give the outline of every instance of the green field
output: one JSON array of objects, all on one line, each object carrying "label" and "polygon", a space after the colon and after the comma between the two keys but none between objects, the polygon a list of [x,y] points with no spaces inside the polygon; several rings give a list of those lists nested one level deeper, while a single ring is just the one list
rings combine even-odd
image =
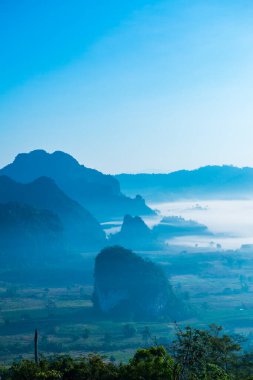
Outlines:
[{"label": "green field", "polygon": [[[91,273],[88,280],[84,279],[82,284],[73,281],[72,285],[63,286],[62,280],[60,286],[29,285],[16,282],[0,282],[0,362],[4,363],[23,357],[31,357],[33,353],[33,334],[36,327],[39,331],[39,353],[46,355],[69,353],[78,356],[93,352],[100,353],[113,360],[127,360],[138,347],[152,344],[155,340],[163,344],[169,344],[173,338],[175,330],[175,325],[173,321],[144,322],[140,321],[109,321],[94,315],[92,307],[92,298],[93,286]],[[234,253],[186,253],[175,255],[154,252],[144,255],[162,265],[177,295],[187,303],[191,311],[191,315],[188,320],[180,321],[181,325],[191,324],[205,327],[212,322],[223,326],[229,333],[239,333],[249,338],[248,346],[252,344],[253,326],[253,262],[250,254]],[[131,323],[135,330],[133,336],[127,337],[124,332],[125,323]],[[151,335],[147,337],[144,332],[147,327]]]}]

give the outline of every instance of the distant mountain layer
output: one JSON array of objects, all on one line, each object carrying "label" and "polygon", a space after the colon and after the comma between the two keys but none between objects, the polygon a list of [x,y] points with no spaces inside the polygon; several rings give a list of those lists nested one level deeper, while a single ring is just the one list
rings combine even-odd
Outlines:
[{"label": "distant mountain layer", "polygon": [[133,217],[127,214],[124,218],[123,223],[119,232],[111,236],[109,241],[111,245],[120,245],[130,249],[141,250],[151,250],[158,249],[158,244],[155,239],[153,235],[151,230],[140,217],[137,216]]},{"label": "distant mountain layer", "polygon": [[222,199],[253,198],[253,168],[246,167],[244,168],[239,168],[231,166],[207,166],[191,171],[183,170],[165,174],[119,174],[114,177],[119,180],[123,192],[129,195],[136,193],[140,194],[150,201],[158,201],[184,199],[209,199],[207,198]]},{"label": "distant mountain layer", "polygon": [[105,241],[105,235],[98,221],[86,210],[79,204],[71,199],[61,191],[52,179],[45,177],[41,177],[30,183],[19,183],[6,176],[0,176],[0,203],[16,202],[29,205],[39,210],[47,210],[56,215],[60,220],[63,226],[63,231],[66,242],[71,250],[84,250],[101,247]]},{"label": "distant mountain layer", "polygon": [[126,248],[136,250],[161,250],[167,247],[168,240],[179,236],[210,235],[212,234],[205,225],[196,222],[192,220],[185,220],[184,218],[176,216],[165,217],[161,219],[159,223],[154,225],[153,228],[149,228],[141,218],[137,216],[133,217],[129,215],[126,215],[123,221],[120,231],[110,236],[109,241],[110,245],[120,245]]},{"label": "distant mountain layer", "polygon": [[43,150],[36,150],[29,153],[23,153],[18,155],[12,163],[0,170],[0,175],[6,175],[19,182],[28,183],[42,177],[48,177],[54,180],[59,188],[67,194],[71,198],[77,201],[84,207],[90,211],[94,216],[102,220],[112,219],[116,217],[122,217],[127,213],[138,215],[146,215],[154,213],[151,209],[147,207],[143,199],[139,196],[132,199],[123,195],[120,190],[120,185],[117,179],[110,175],[106,175],[96,170],[90,169],[80,164],[71,156],[63,152],[57,151],[51,154],[48,153]]},{"label": "distant mountain layer", "polygon": [[172,237],[178,236],[205,235],[209,235],[211,234],[206,225],[204,225],[192,220],[185,220],[184,218],[176,216],[171,216],[169,217],[165,217],[161,220],[159,224],[155,225],[152,230],[154,237],[161,240],[164,239],[168,239]]},{"label": "distant mountain layer", "polygon": [[14,202],[10,202],[5,204],[0,204],[0,257],[1,267],[11,265],[12,268],[16,265],[38,262],[39,258],[43,260],[63,250],[62,241],[63,227],[59,218],[51,212],[46,210],[39,210],[28,205]]}]

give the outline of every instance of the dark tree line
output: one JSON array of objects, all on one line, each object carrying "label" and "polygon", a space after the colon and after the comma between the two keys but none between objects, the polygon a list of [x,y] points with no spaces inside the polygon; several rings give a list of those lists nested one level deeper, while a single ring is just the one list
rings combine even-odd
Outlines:
[{"label": "dark tree line", "polygon": [[253,353],[246,353],[242,351],[240,339],[224,334],[221,327],[212,324],[207,331],[189,327],[182,330],[178,328],[175,340],[169,347],[158,346],[153,338],[153,347],[143,349],[139,349],[128,363],[116,363],[98,355],[90,355],[77,359],[67,356],[63,356],[51,358],[41,358],[36,361],[23,360],[14,363],[9,367],[0,367],[0,375],[2,380],[97,380],[253,380]]}]

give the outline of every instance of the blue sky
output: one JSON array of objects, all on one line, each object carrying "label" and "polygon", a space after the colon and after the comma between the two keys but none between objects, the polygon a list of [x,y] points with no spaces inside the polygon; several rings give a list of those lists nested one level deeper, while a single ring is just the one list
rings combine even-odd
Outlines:
[{"label": "blue sky", "polygon": [[209,164],[232,164],[242,166],[253,166],[253,106],[253,5],[252,1],[202,0],[133,1],[117,0],[1,0],[0,9],[1,56],[0,61],[0,137],[1,145],[0,166],[8,163],[19,152],[40,148],[50,151],[63,150],[73,154],[81,163],[110,173],[148,171],[164,172],[185,168],[189,169]]}]

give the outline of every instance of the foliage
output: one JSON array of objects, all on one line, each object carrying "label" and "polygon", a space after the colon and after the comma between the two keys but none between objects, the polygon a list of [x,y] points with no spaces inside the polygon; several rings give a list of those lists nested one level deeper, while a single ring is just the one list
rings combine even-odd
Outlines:
[{"label": "foliage", "polygon": [[173,361],[166,351],[163,347],[151,347],[150,349],[139,349],[128,364],[122,364],[118,365],[109,361],[105,361],[102,357],[95,355],[91,355],[81,359],[74,359],[67,356],[61,357],[57,357],[53,359],[41,359],[37,366],[33,361],[24,360],[18,363],[14,363],[9,369],[2,369],[0,375],[3,380],[55,380],[59,379],[66,380],[132,380],[143,379],[150,380],[155,379],[159,380],[172,379],[173,365]]},{"label": "foliage", "polygon": [[0,367],[0,376],[2,380],[118,380],[253,380],[253,354],[241,352],[240,342],[234,337],[222,333],[222,328],[212,324],[208,330],[202,330],[186,326],[185,330],[178,329],[175,340],[171,346],[167,349],[156,344],[152,347],[138,350],[130,361],[125,364],[116,362],[113,356],[110,360],[98,355],[89,355],[83,358],[75,359],[69,356],[62,356],[39,360],[38,364],[28,360],[23,360],[13,363],[10,368]]},{"label": "foliage", "polygon": [[148,349],[142,349],[138,350],[134,356],[130,361],[128,365],[122,366],[121,377],[123,379],[130,380],[141,379],[150,380],[154,379],[158,380],[173,379],[174,365],[173,360],[162,346],[158,346],[156,347],[152,347]]},{"label": "foliage", "polygon": [[211,325],[208,330],[200,330],[189,326],[182,330],[178,329],[177,334],[177,339],[173,342],[172,349],[175,362],[179,364],[181,368],[181,377],[187,379],[205,380],[222,379],[229,379],[229,376],[233,374],[236,364],[238,361],[238,353],[241,349],[240,344],[232,337],[225,334],[221,334],[222,330],[221,326]]}]

